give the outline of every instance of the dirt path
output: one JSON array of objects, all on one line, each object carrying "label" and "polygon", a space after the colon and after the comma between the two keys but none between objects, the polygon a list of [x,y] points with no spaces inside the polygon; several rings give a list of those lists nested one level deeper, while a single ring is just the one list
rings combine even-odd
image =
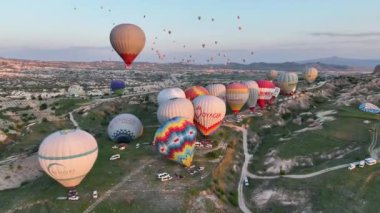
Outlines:
[{"label": "dirt path", "polygon": [[70,112],[69,115],[70,120],[76,128],[79,128],[79,126],[77,122],[75,120],[73,116],[72,112]]},{"label": "dirt path", "polygon": [[109,197],[110,197],[112,193],[116,191],[121,187],[133,176],[137,174],[142,171],[145,167],[147,165],[152,163],[156,159],[151,159],[143,164],[139,167],[133,171],[128,175],[123,178],[118,184],[114,186],[110,189],[105,192],[104,195],[102,195],[92,204],[85,210],[84,209],[84,213],[88,213],[92,211],[101,203]]},{"label": "dirt path", "polygon": [[377,160],[378,160],[377,152],[374,151],[375,148],[377,144],[378,132],[377,134],[378,124],[374,124],[373,126],[374,130],[373,132],[372,139],[371,143],[368,149],[368,151],[371,157]]},{"label": "dirt path", "polygon": [[247,170],[249,161],[250,161],[253,156],[252,155],[248,153],[247,136],[247,130],[244,128],[237,126],[229,124],[230,125],[223,125],[225,126],[233,128],[238,131],[241,131],[243,135],[243,142],[244,156],[245,156],[243,165],[241,173],[240,180],[238,186],[238,201],[239,207],[243,213],[250,213],[251,211],[246,207],[243,191],[243,184],[242,184],[244,180],[247,175],[248,171]]}]

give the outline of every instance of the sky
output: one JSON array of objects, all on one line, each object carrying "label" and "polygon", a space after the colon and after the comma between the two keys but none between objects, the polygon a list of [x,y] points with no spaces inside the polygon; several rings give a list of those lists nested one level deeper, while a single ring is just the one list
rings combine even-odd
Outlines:
[{"label": "sky", "polygon": [[[78,0],[15,0],[11,1],[2,1],[0,9],[0,57],[45,60],[91,61],[96,60],[120,60],[110,45],[109,34],[114,26],[121,23],[132,23],[141,27],[146,35],[146,44],[136,61],[159,62],[157,55],[151,48],[166,55],[164,62],[174,62],[191,57],[198,63],[207,63],[207,60],[214,59],[209,63],[223,63],[227,58],[235,62],[274,62],[295,61],[335,56],[351,58],[374,59],[380,58],[380,1],[375,0],[218,0]],[[202,43],[207,46],[202,49]],[[168,34],[169,29],[172,33]]]}]

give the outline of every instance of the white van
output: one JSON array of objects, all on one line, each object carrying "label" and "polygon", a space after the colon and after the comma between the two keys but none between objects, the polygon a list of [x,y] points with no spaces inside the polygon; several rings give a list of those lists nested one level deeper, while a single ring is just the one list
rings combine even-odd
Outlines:
[{"label": "white van", "polygon": [[247,186],[249,186],[248,178],[246,176],[244,180],[244,185]]},{"label": "white van", "polygon": [[366,164],[369,165],[373,165],[377,163],[377,161],[375,159],[371,158],[366,158],[365,161]]}]

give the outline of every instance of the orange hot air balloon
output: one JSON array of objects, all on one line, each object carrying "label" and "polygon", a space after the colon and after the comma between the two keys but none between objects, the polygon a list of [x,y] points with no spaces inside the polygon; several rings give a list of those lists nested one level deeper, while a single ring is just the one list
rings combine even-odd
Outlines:
[{"label": "orange hot air balloon", "polygon": [[249,97],[249,91],[248,87],[244,84],[240,83],[230,83],[226,88],[226,98],[227,102],[232,110],[234,114],[237,114],[247,101]]},{"label": "orange hot air balloon", "polygon": [[201,86],[194,86],[187,88],[185,91],[186,98],[192,101],[194,99],[199,96],[203,95],[207,95],[209,94],[207,89]]},{"label": "orange hot air balloon", "polygon": [[217,97],[209,95],[205,95],[197,97],[193,100],[194,110],[194,123],[201,133],[206,137],[214,133],[221,125],[226,113],[226,108],[225,104],[223,100]]},{"label": "orange hot air balloon", "polygon": [[131,24],[119,24],[113,28],[110,34],[110,41],[112,46],[115,50],[125,62],[127,68],[130,68],[131,64],[143,49],[145,45],[145,34],[143,30],[139,27],[135,25]]}]

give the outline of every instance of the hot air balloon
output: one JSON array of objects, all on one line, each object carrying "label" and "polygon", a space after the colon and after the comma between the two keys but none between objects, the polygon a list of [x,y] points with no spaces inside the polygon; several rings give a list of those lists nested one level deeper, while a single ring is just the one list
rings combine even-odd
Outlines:
[{"label": "hot air balloon", "polygon": [[247,101],[249,97],[249,91],[247,86],[241,83],[232,83],[226,86],[226,100],[232,110],[234,114],[237,114]]},{"label": "hot air balloon", "polygon": [[161,124],[167,120],[168,120],[175,117],[182,117],[186,118],[191,121],[193,121],[194,117],[194,110],[192,102],[190,100],[183,98],[175,98],[165,102],[160,105],[157,111],[157,118],[159,122]]},{"label": "hot air balloon", "polygon": [[371,103],[362,103],[359,105],[359,109],[362,111],[375,114],[380,114],[380,108],[377,106]]},{"label": "hot air balloon", "polygon": [[81,182],[90,171],[94,164],[98,154],[98,147],[95,138],[87,132],[79,129],[74,129],[70,130],[64,130],[55,132],[46,137],[40,145],[38,152],[38,159],[41,167],[44,171],[47,174],[65,187],[69,188],[73,188],[80,184]]},{"label": "hot air balloon", "polygon": [[243,83],[248,87],[249,91],[249,97],[247,103],[249,108],[252,112],[254,111],[257,104],[257,102],[259,94],[259,87],[256,81],[244,81]]},{"label": "hot air balloon", "polygon": [[160,105],[165,102],[171,99],[176,98],[186,98],[185,92],[182,89],[178,88],[167,88],[162,90],[161,90],[158,95],[157,98],[158,105]]},{"label": "hot air balloon", "polygon": [[279,73],[275,70],[270,70],[267,74],[267,79],[270,80],[275,80],[277,78],[278,74]]},{"label": "hot air balloon", "polygon": [[281,72],[277,79],[277,84],[280,88],[281,90],[281,94],[286,95],[290,95],[294,94],[295,91],[297,86],[298,81],[298,77],[297,73],[291,72]]},{"label": "hot air balloon", "polygon": [[242,28],[240,25],[238,28],[241,32]]},{"label": "hot air balloon", "polygon": [[187,167],[191,166],[193,158],[196,137],[197,131],[193,123],[185,118],[179,117],[175,117],[164,122],[157,130],[154,137],[153,145],[160,154],[164,155],[168,159],[179,163]]},{"label": "hot air balloon", "polygon": [[316,79],[318,76],[318,70],[316,68],[312,67],[307,69],[306,69],[304,73],[304,76],[305,80],[309,83],[313,83]]},{"label": "hot air balloon", "polygon": [[131,24],[119,24],[113,28],[110,34],[110,41],[112,46],[115,50],[125,62],[127,68],[131,68],[130,67],[132,63],[142,50],[145,44],[145,34],[141,28],[135,25]]},{"label": "hot air balloon", "polygon": [[198,20],[201,20],[201,16],[198,16]]},{"label": "hot air balloon", "polygon": [[112,92],[118,95],[122,95],[124,92],[124,90],[125,86],[126,86],[124,81],[120,80],[112,80],[111,83],[110,87]]},{"label": "hot air balloon", "polygon": [[205,44],[202,44],[202,48],[205,48]]},{"label": "hot air balloon", "polygon": [[185,91],[186,98],[190,100],[191,101],[197,97],[200,96],[204,95],[208,95],[209,94],[207,89],[201,86],[194,86],[187,88]]},{"label": "hot air balloon", "polygon": [[107,132],[110,139],[118,143],[128,143],[137,138],[141,136],[143,132],[143,127],[141,122],[135,115],[124,113],[126,114],[120,114],[113,118],[110,122],[108,126]]},{"label": "hot air balloon", "polygon": [[258,80],[257,83],[259,87],[259,95],[257,103],[261,108],[264,108],[269,100],[272,98],[275,90],[275,86],[273,82],[268,80]]},{"label": "hot air balloon", "polygon": [[212,18],[211,21],[214,22],[214,18]]},{"label": "hot air balloon", "polygon": [[219,44],[218,43],[218,41],[214,41],[215,45]]},{"label": "hot air balloon", "polygon": [[206,87],[206,88],[208,91],[209,95],[215,96],[223,100],[224,102],[226,99],[226,89],[225,85],[221,84],[211,84]]},{"label": "hot air balloon", "polygon": [[214,96],[208,95],[202,95],[204,96],[199,96],[193,100],[194,110],[195,110],[194,119],[194,123],[200,132],[206,137],[214,133],[221,125],[226,113],[226,106],[222,99]]}]

